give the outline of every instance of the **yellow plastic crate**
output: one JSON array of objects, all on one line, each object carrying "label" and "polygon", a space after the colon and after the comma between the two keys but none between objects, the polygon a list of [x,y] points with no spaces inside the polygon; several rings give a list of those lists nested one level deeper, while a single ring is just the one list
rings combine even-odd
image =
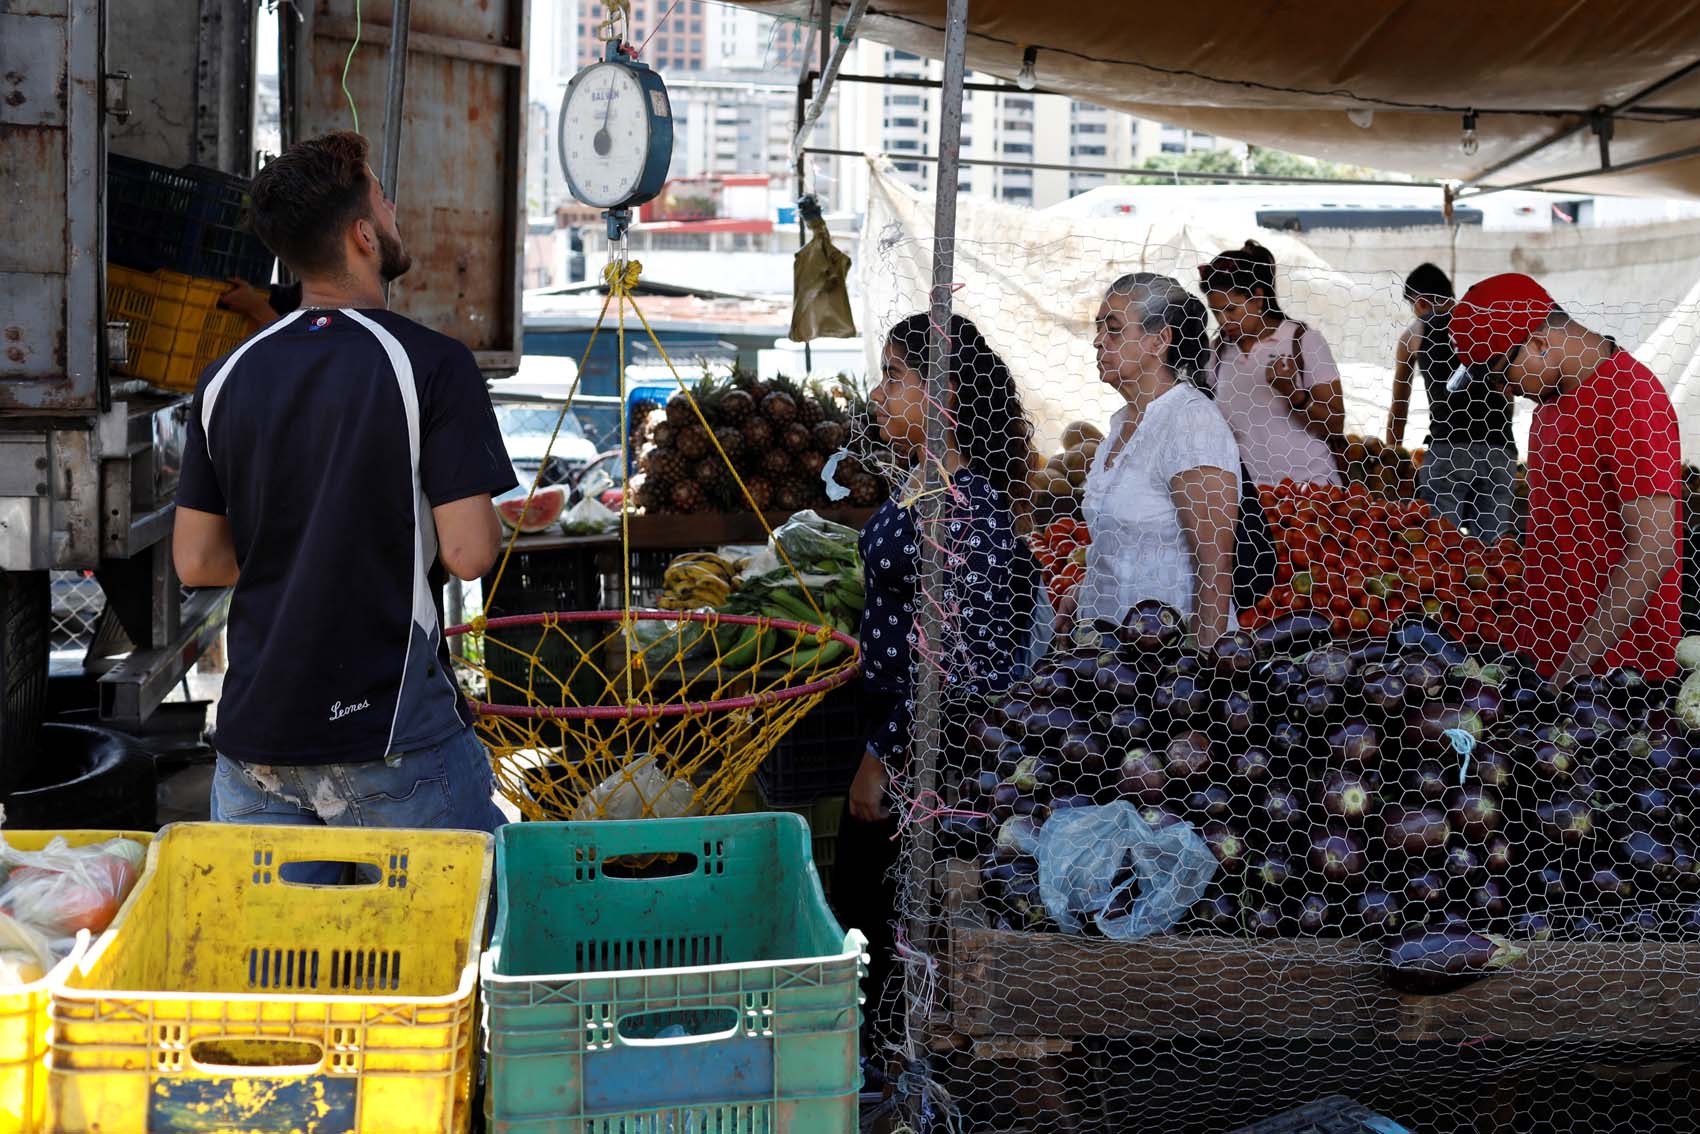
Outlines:
[{"label": "yellow plastic crate", "polygon": [[[150,875],[109,932],[53,990],[48,1125],[59,1134],[163,1134],[167,1131],[310,1131],[314,1134],[435,1134],[467,1130],[470,1117],[478,963],[492,873],[490,836],[473,832],[180,824],[165,829],[150,851]],[[347,886],[304,885],[284,878],[290,863],[348,861],[368,868],[377,881]]]},{"label": "yellow plastic crate", "polygon": [[[0,992],[0,1134],[32,1134],[45,1129],[47,1078],[45,1057],[48,1049],[50,988],[70,971],[89,946],[89,938],[83,933],[72,953],[41,980]],[[62,836],[70,846],[83,846],[121,836],[146,844],[155,836],[145,832],[84,830],[50,831],[7,831],[0,832],[0,839],[17,850],[34,851],[44,849],[55,836]]]},{"label": "yellow plastic crate", "polygon": [[217,306],[218,298],[230,287],[226,282],[196,278],[168,270],[146,273],[109,264],[106,271],[108,320],[128,322],[128,361],[121,369],[125,373],[170,389],[192,390],[207,365],[235,348],[255,330],[245,317]]}]

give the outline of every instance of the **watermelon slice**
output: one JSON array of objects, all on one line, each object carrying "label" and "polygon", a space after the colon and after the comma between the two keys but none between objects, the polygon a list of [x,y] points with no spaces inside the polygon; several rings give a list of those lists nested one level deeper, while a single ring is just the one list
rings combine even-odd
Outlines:
[{"label": "watermelon slice", "polygon": [[538,490],[531,498],[528,506],[524,494],[518,494],[494,503],[498,514],[506,528],[524,533],[536,533],[548,530],[559,521],[566,507],[567,493],[563,486],[550,486]]}]

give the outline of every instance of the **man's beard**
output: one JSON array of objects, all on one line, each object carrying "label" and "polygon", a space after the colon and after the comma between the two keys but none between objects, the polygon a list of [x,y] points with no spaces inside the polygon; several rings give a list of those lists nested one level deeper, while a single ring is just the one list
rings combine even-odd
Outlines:
[{"label": "man's beard", "polygon": [[399,240],[379,231],[378,238],[380,253],[380,276],[384,283],[388,284],[407,272],[412,267],[412,259]]}]

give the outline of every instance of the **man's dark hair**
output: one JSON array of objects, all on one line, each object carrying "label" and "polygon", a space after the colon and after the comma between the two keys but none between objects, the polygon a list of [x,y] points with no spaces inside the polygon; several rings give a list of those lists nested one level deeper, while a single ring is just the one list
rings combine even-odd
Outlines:
[{"label": "man's dark hair", "polygon": [[252,226],[258,237],[298,276],[322,276],[340,273],[347,266],[343,238],[349,225],[360,218],[370,218],[368,142],[359,134],[341,130],[298,142],[262,168],[251,185]]},{"label": "man's dark hair", "polygon": [[1420,297],[1432,300],[1436,298],[1450,299],[1455,298],[1454,286],[1444,271],[1432,263],[1424,262],[1411,271],[1404,283],[1404,298],[1408,302]]}]

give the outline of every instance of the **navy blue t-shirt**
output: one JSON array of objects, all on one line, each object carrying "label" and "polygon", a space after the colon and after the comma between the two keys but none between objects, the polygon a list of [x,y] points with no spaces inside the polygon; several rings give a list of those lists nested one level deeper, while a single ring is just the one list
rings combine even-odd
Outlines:
[{"label": "navy blue t-shirt", "polygon": [[442,632],[441,589],[446,576],[438,562],[433,507],[483,493],[500,494],[516,483],[481,373],[466,346],[386,310],[304,310],[286,315],[207,368],[197,388],[176,503],[229,518],[239,570],[228,622],[230,664],[220,701],[215,743],[221,754],[250,763],[290,765],[367,762],[431,746],[464,729],[472,719],[455,682]]}]

